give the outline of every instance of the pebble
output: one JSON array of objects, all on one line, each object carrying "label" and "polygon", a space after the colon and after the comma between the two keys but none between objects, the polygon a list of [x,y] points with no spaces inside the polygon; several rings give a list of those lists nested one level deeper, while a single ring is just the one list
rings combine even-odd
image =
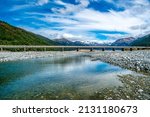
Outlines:
[{"label": "pebble", "polygon": [[120,66],[121,67],[133,70],[140,72],[149,73],[150,75],[150,51],[148,50],[142,50],[138,51],[134,51],[130,52],[131,51],[127,51],[121,52],[123,51],[117,51],[113,52],[111,51],[107,51],[99,53],[98,54],[93,56],[94,58],[92,59],[97,60],[101,60],[101,61],[109,63]]},{"label": "pebble", "polygon": [[139,89],[138,92],[141,93],[144,91],[141,89]]},{"label": "pebble", "polygon": [[0,52],[0,62],[14,61],[21,60],[31,59],[38,58],[50,57],[57,56],[61,56],[65,57],[66,55],[69,56],[85,55],[89,55],[89,53],[83,52],[74,52],[70,51],[60,52],[61,51],[55,52],[51,51],[41,52],[33,51],[35,52]]}]

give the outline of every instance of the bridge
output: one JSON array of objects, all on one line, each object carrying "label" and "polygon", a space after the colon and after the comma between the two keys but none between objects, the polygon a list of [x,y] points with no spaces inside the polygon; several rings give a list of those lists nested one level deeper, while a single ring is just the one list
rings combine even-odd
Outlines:
[{"label": "bridge", "polygon": [[114,51],[116,50],[120,50],[124,51],[127,50],[131,51],[136,50],[145,50],[150,49],[150,47],[138,46],[43,46],[35,45],[37,46],[33,45],[0,45],[0,49],[1,51],[5,51],[8,50],[6,51],[13,49],[19,49],[23,51],[28,51],[30,49],[42,49],[44,51],[49,51],[51,49],[55,49],[59,50],[58,49],[62,51],[65,51],[65,49],[70,49],[78,51],[82,49],[87,49],[91,51],[95,50],[93,49],[98,50],[103,50],[101,51],[110,50]]}]

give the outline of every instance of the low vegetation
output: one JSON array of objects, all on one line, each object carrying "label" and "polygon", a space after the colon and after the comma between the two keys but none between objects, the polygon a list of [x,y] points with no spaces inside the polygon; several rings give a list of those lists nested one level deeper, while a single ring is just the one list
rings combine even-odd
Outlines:
[{"label": "low vegetation", "polygon": [[147,35],[143,37],[139,38],[131,43],[132,46],[150,46],[150,34],[148,35]]},{"label": "low vegetation", "polygon": [[15,27],[5,22],[1,21],[0,22],[0,45],[57,45],[57,43],[45,37],[29,32],[20,28]]}]

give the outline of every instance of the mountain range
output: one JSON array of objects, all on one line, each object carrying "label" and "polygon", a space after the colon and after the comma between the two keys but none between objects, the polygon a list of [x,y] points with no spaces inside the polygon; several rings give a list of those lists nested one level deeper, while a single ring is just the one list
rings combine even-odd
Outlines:
[{"label": "mountain range", "polygon": [[129,46],[135,39],[136,41],[136,38],[130,37],[126,38],[122,38],[117,40],[110,45],[114,46]]},{"label": "mountain range", "polygon": [[138,38],[129,45],[134,46],[150,46],[150,34],[146,35],[142,37]]},{"label": "mountain range", "polygon": [[96,46],[109,45],[109,43],[100,43],[88,41],[71,41],[68,39],[63,38],[61,39],[55,39],[54,41],[58,43],[59,45],[63,45],[74,46]]},{"label": "mountain range", "polygon": [[150,46],[150,34],[147,34],[147,35],[140,37],[137,38],[131,37],[119,39],[112,43],[111,45],[114,46]]},{"label": "mountain range", "polygon": [[17,27],[15,27],[5,22],[1,21],[0,22],[0,45],[57,45],[57,43],[56,42],[49,39],[40,35],[35,34],[31,32],[25,30]]},{"label": "mountain range", "polygon": [[112,43],[113,44],[107,43],[100,43],[88,41],[72,41],[68,39],[63,38],[59,39],[51,40],[50,39],[40,35],[36,34],[33,33],[17,27],[11,25],[3,21],[0,21],[0,45],[57,45],[74,46],[105,46],[109,45],[116,46],[150,46],[150,34],[137,38],[132,37],[124,38],[119,39]]}]

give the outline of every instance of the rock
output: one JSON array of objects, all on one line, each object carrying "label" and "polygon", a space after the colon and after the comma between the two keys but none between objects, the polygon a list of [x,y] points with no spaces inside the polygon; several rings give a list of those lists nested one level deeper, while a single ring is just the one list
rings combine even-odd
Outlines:
[{"label": "rock", "polygon": [[141,93],[144,91],[141,89],[139,89],[138,92]]},{"label": "rock", "polygon": [[101,60],[101,61],[109,63],[120,66],[121,67],[137,71],[138,72],[142,72],[149,73],[150,75],[150,51],[146,50],[142,50],[138,51],[131,51],[133,52],[127,51],[123,51],[125,52],[120,51],[110,52],[112,51],[107,51],[93,55],[93,58],[94,56],[96,60]]}]

